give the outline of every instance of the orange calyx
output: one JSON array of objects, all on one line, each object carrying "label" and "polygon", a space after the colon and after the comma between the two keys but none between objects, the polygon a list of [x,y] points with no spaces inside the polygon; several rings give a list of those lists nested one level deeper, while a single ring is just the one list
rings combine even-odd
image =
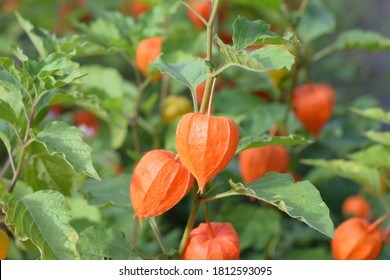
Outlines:
[{"label": "orange calyx", "polygon": [[377,259],[382,249],[383,244],[382,242],[383,234],[377,227],[377,225],[374,221],[375,226],[370,225],[364,218],[353,217],[345,221],[338,226],[335,231],[335,236],[331,243],[332,254],[335,260],[372,260]]},{"label": "orange calyx", "polygon": [[294,106],[294,112],[296,116],[302,124],[314,137],[318,137],[319,134],[322,128],[329,120],[331,118],[335,102],[335,93],[332,87],[326,84],[314,84],[306,84],[298,86],[294,90],[292,98],[292,103]]},{"label": "orange calyx", "polygon": [[193,184],[194,178],[182,164],[177,160],[172,152],[163,150],[152,150],[145,154],[138,163],[134,171],[130,186],[130,196],[135,215],[139,217],[140,221],[144,218],[152,217],[160,215],[167,211],[177,204],[189,191]]},{"label": "orange calyx", "polygon": [[[141,40],[137,48],[136,53],[136,64],[141,73],[146,77],[149,75],[149,63],[155,61],[161,52],[162,47],[163,37],[159,36],[155,36]],[[152,77],[153,80],[158,80],[161,76],[161,74],[157,74]]]},{"label": "orange calyx", "polygon": [[353,216],[367,219],[370,218],[371,214],[371,207],[369,203],[364,197],[357,195],[353,195],[346,198],[342,205],[342,213],[345,215],[349,215]]},{"label": "orange calyx", "polygon": [[[202,223],[196,228],[191,231],[187,244],[182,257],[185,260],[236,260],[240,259],[240,239],[232,224],[228,223],[211,222],[210,224]],[[215,236],[211,236],[209,227],[211,227]]]},{"label": "orange calyx", "polygon": [[196,112],[197,113],[188,113],[181,118],[177,127],[176,136],[176,148],[183,164],[194,176],[197,180],[199,187],[199,192],[202,193],[205,186],[209,179],[210,179],[226,167],[234,156],[239,140],[239,133],[237,125],[230,119],[223,117],[217,117]]},{"label": "orange calyx", "polygon": [[268,172],[272,171],[282,173],[286,172],[288,169],[290,161],[290,156],[287,150],[284,146],[267,146],[261,147],[248,149],[240,152],[239,157],[239,167],[241,175],[245,183],[249,183],[264,176]]}]

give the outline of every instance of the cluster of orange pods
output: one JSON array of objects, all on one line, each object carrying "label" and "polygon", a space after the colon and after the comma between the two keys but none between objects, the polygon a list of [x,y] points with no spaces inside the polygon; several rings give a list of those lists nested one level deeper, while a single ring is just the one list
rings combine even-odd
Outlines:
[{"label": "cluster of orange pods", "polygon": [[[144,155],[135,168],[130,188],[131,199],[136,215],[140,219],[157,216],[167,211],[176,205],[190,190],[195,178],[198,186],[198,192],[202,194],[208,181],[227,166],[235,154],[239,139],[239,133],[237,125],[230,119],[223,117],[216,117],[199,113],[188,113],[181,118],[176,131],[176,143],[177,155],[165,150],[156,150],[150,151]],[[225,223],[207,223],[201,225],[192,231],[186,248],[183,254],[183,259],[239,259],[239,238],[232,225]],[[311,84],[297,87],[293,94],[292,101],[295,114],[302,124],[314,137],[318,136],[321,129],[330,118],[334,104],[334,93],[332,88],[327,85],[319,84]],[[285,146],[269,146],[241,151],[238,160],[241,175],[244,181],[248,183],[264,176],[267,172],[272,171],[283,173],[287,172],[290,164],[290,156]],[[136,64],[141,73],[145,76],[149,76],[149,63],[155,60],[161,51],[164,38],[158,36],[142,40],[138,46],[136,53]],[[194,1],[187,1],[207,22],[211,11],[211,1],[198,2]],[[192,12],[188,9],[188,16],[196,27],[200,29],[205,28],[204,23]],[[205,86],[201,83],[196,93],[199,100]],[[153,80],[160,78],[161,74],[153,74]],[[147,10],[144,6],[142,12]]]},{"label": "cluster of orange pods", "polygon": [[[217,117],[196,112],[184,115],[179,122],[176,133],[176,146],[178,154],[176,155],[169,151],[161,150],[152,150],[145,154],[138,163],[134,171],[130,187],[130,195],[135,214],[139,219],[157,216],[167,211],[177,204],[190,190],[195,178],[198,185],[198,192],[203,193],[205,186],[209,180],[225,168],[234,156],[239,140],[239,132],[236,123],[226,117]],[[239,259],[239,238],[232,225],[228,223],[206,223],[192,230],[187,246],[183,255],[183,259]]]},{"label": "cluster of orange pods", "polygon": [[342,206],[342,213],[346,216],[351,216],[337,227],[335,231],[335,235],[331,242],[331,248],[334,259],[339,260],[373,260],[378,258],[385,242],[389,242],[388,234],[384,228],[380,226],[381,222],[389,216],[386,214],[371,223],[372,213],[370,204],[363,196],[357,195],[347,197]]},{"label": "cluster of orange pods", "polygon": [[[205,187],[208,181],[227,166],[235,154],[239,139],[239,132],[236,123],[226,117],[217,117],[200,113],[188,113],[181,118],[176,130],[176,143],[177,155],[165,150],[153,150],[146,153],[138,163],[134,171],[130,187],[130,195],[135,214],[140,220],[160,215],[175,206],[190,190],[196,178],[199,193],[203,193]],[[214,222],[201,224],[191,231],[186,247],[183,253],[182,259],[239,259],[240,248],[238,235],[230,223],[221,223]],[[143,39],[138,46],[136,54],[136,64],[141,73],[145,76],[149,76],[149,63],[155,60],[162,50],[163,37],[157,37]],[[188,2],[195,9],[207,20],[211,10],[211,2],[206,1],[202,4],[192,1]],[[192,12],[188,12],[188,16],[197,28],[205,28],[204,24]],[[156,74],[152,80],[160,78],[161,74]]]}]

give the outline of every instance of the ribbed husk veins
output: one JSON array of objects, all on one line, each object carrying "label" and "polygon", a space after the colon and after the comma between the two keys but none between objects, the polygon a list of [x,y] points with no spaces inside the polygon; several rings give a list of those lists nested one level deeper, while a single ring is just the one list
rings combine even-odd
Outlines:
[{"label": "ribbed husk veins", "polygon": [[382,240],[383,234],[376,228],[369,230],[369,223],[363,218],[354,217],[345,221],[338,226],[334,234],[335,235],[331,242],[332,253],[335,260],[372,260],[377,259],[380,254],[383,245]]},{"label": "ribbed husk veins", "polygon": [[138,163],[134,171],[130,186],[130,198],[136,215],[139,219],[157,216],[162,214],[170,209],[178,203],[189,191],[195,179],[179,160],[175,158],[175,154],[169,151],[161,150],[152,150],[145,154]]},{"label": "ribbed husk veins", "polygon": [[210,225],[214,234],[211,234],[209,226],[207,223],[202,223],[196,228],[191,231],[190,236],[182,257],[185,260],[236,260],[240,259],[240,239],[232,224],[228,223],[211,222]]},{"label": "ribbed husk veins", "polygon": [[217,117],[196,112],[197,113],[188,113],[181,118],[178,124],[176,134],[176,148],[183,165],[194,175],[197,180],[200,192],[202,193],[205,185],[210,179],[226,167],[235,155],[239,139],[239,133],[238,128],[235,122],[225,117]]},{"label": "ribbed husk veins", "polygon": [[335,93],[332,87],[326,84],[305,84],[295,88],[293,93],[292,100],[296,117],[300,120],[303,125],[314,137],[318,136],[322,127],[328,122],[332,115],[335,102]]},{"label": "ribbed husk veins", "polygon": [[241,175],[245,183],[249,183],[264,176],[268,172],[272,171],[282,173],[286,172],[288,169],[290,161],[290,157],[288,152],[284,146],[264,146],[266,147],[253,148],[242,151],[239,155],[239,167]]}]

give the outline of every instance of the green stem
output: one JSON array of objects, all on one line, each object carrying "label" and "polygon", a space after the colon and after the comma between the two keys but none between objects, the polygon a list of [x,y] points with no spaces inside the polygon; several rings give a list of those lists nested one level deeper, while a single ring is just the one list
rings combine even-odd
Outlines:
[{"label": "green stem", "polygon": [[198,197],[197,192],[198,188],[196,186],[193,190],[193,203],[191,211],[185,228],[182,238],[179,248],[179,254],[182,255],[183,253],[189,238],[190,233],[194,226],[199,208],[201,203]]},{"label": "green stem", "polygon": [[232,66],[234,64],[228,63],[226,64],[225,64],[221,67],[212,73],[210,75],[211,78],[216,78],[218,76],[224,71],[228,68]]},{"label": "green stem", "polygon": [[191,93],[193,104],[193,106],[194,112],[198,112],[198,104],[197,99],[196,92],[191,89]]},{"label": "green stem", "polygon": [[[138,125],[151,135],[154,135],[155,131],[154,132],[154,127],[143,118],[142,117],[138,117]],[[139,152],[141,151],[136,151]]]},{"label": "green stem", "polygon": [[[211,62],[213,58],[212,59],[213,33],[213,28],[214,22],[216,18],[218,8],[219,0],[214,0],[213,5],[212,11],[210,17],[210,19],[206,26],[207,26],[207,55],[206,60]],[[208,76],[206,82],[206,84],[202,101],[200,111],[201,113],[205,113],[207,108],[209,98],[211,91],[213,79],[212,75],[213,71],[212,67],[210,66],[209,65],[207,72],[208,70]]]},{"label": "green stem", "polygon": [[27,119],[27,125],[24,138],[23,140],[23,144],[20,152],[19,159],[17,166],[10,184],[9,192],[12,193],[20,176],[21,173],[24,166],[24,162],[25,154],[27,147],[34,141],[30,141],[29,136],[30,138],[30,130],[32,126],[34,119],[35,114],[36,104],[35,102],[32,102],[31,111],[30,115]]},{"label": "green stem", "polygon": [[10,185],[9,192],[12,193],[21,173],[24,161],[25,154],[26,150],[26,146],[23,146],[20,152],[19,161],[15,172]]},{"label": "green stem", "polygon": [[[139,138],[138,125],[140,121],[142,101],[142,98],[144,91],[151,81],[151,78],[148,77],[144,80],[142,80],[142,76],[134,60],[124,53],[122,51],[121,55],[125,60],[132,68],[135,76],[136,83],[138,87],[138,94],[136,104],[136,115],[129,120],[129,123],[131,127],[133,140],[134,144],[134,149],[137,153],[141,153],[141,147]],[[137,246],[138,240],[138,236],[139,222],[137,219],[134,223],[133,229],[132,242],[134,246]],[[135,46],[135,42],[130,38],[131,43]]]},{"label": "green stem", "polygon": [[326,47],[314,54],[311,59],[310,62],[313,63],[319,60],[328,55],[334,51],[335,51],[335,48],[331,47]]},{"label": "green stem", "polygon": [[209,230],[209,234],[212,239],[213,237],[214,239],[215,235],[213,228],[212,228],[210,219],[209,214],[208,202],[206,202],[205,205],[205,209],[206,221],[208,225]]},{"label": "green stem", "polygon": [[137,123],[135,120],[131,120],[130,123],[131,128],[132,130],[132,134],[134,145],[134,151],[137,151],[135,152],[140,153],[140,148],[139,137]]},{"label": "green stem", "polygon": [[190,5],[186,2],[182,1],[180,1],[182,5],[183,4],[186,7],[198,17],[204,24],[205,25],[207,26],[207,22],[205,18]]},{"label": "green stem", "polygon": [[7,149],[7,151],[9,158],[7,162],[9,165],[10,163],[11,168],[13,172],[13,175],[16,171],[16,169],[15,164],[13,158],[12,152]]},{"label": "green stem", "polygon": [[213,114],[211,113],[212,111],[212,106],[214,89],[216,80],[216,78],[213,78],[211,90],[211,93],[209,99],[207,111],[207,114],[209,115]]},{"label": "green stem", "polygon": [[200,202],[207,202],[211,201],[216,200],[227,197],[237,195],[237,192],[233,191],[234,190],[229,190],[229,191],[212,196],[208,197],[204,197],[200,199]]},{"label": "green stem", "polygon": [[165,245],[162,239],[160,231],[158,226],[154,217],[152,217],[147,219],[150,225],[157,240],[164,254],[168,253]]}]

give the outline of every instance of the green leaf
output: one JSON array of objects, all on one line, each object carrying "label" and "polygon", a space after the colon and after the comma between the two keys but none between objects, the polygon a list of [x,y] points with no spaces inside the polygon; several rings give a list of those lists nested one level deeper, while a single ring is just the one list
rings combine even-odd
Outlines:
[{"label": "green leaf", "polygon": [[56,90],[54,90],[44,93],[40,99],[37,108],[36,106],[36,111],[39,112],[49,106],[55,104],[73,105],[90,111],[96,114],[100,118],[105,119],[108,115],[106,109],[105,111],[103,107],[103,102],[97,94],[91,90],[90,92],[89,89],[76,86],[74,87],[68,87]]},{"label": "green leaf", "polygon": [[51,155],[47,154],[43,154],[34,158],[32,161],[34,167],[34,171],[36,176],[39,181],[40,186],[34,186],[42,188],[46,186],[47,188],[59,191],[63,194],[68,196],[71,194],[71,190],[73,183],[73,177],[74,173],[70,166],[64,161],[62,157],[58,154]]},{"label": "green leaf", "polygon": [[95,206],[89,205],[87,200],[83,196],[82,194],[76,193],[72,193],[72,197],[67,197],[67,201],[72,211],[73,215],[71,222],[72,227],[73,225],[80,226],[85,226],[82,228],[74,228],[79,232],[80,232],[90,226],[102,223],[103,222],[102,217],[102,210]]},{"label": "green leaf", "polygon": [[276,70],[285,68],[289,71],[294,63],[294,57],[289,51],[273,46],[258,49],[250,53],[244,50],[236,50],[231,46],[224,44],[220,38],[216,35],[215,40],[220,47],[221,54],[225,57],[225,65],[221,67],[219,71],[217,69],[216,74],[231,66],[236,66],[247,70],[259,72],[264,72],[272,70]]},{"label": "green leaf", "polygon": [[351,111],[366,118],[368,118],[376,120],[386,124],[390,124],[390,112],[385,112],[382,108],[378,107],[375,107],[371,108],[362,110],[357,108],[351,108]]},{"label": "green leaf", "polygon": [[35,82],[39,85],[39,88],[42,92],[56,88],[59,88],[67,85],[86,75],[81,73],[80,73],[78,68],[78,64],[74,63],[71,59],[75,53],[74,51],[67,54],[61,53],[57,53],[49,54],[44,60],[39,63],[39,69],[37,75],[38,81]]},{"label": "green leaf", "polygon": [[72,168],[78,175],[81,172],[95,179],[100,180],[99,176],[94,168],[92,164],[91,154],[92,148],[82,141],[80,130],[75,127],[71,127],[63,122],[55,121],[47,124],[35,137],[36,141],[44,145],[48,153],[51,155],[59,154]]},{"label": "green leaf", "polygon": [[5,81],[0,81],[0,119],[6,122],[14,129],[15,133],[23,133],[23,129],[26,127],[27,123],[24,113],[24,108],[23,99],[18,89],[13,86],[12,84]]},{"label": "green leaf", "polygon": [[[168,37],[164,38],[162,45],[162,52],[169,57],[164,58],[170,62],[181,62],[184,60],[178,61],[180,60],[171,61],[171,54],[175,54],[175,56],[179,56],[177,53],[183,52],[187,55],[191,54],[195,60],[196,56],[193,54],[199,54],[204,52],[205,43],[207,39],[206,32],[199,32],[199,30],[190,30],[187,26],[175,25],[175,29],[174,32],[170,33]],[[180,49],[177,47],[180,46]]]},{"label": "green leaf", "polygon": [[4,120],[5,121],[14,126],[17,125],[17,121],[15,113],[11,107],[8,103],[0,99],[0,119]]},{"label": "green leaf", "polygon": [[126,139],[128,130],[128,120],[124,112],[112,111],[108,111],[109,116],[106,120],[106,121],[109,125],[110,133],[110,140],[111,148],[116,149],[120,148],[123,144]]},{"label": "green leaf", "polygon": [[83,31],[90,35],[91,39],[105,46],[118,48],[121,49],[125,49],[129,47],[129,43],[127,41],[121,33],[118,27],[106,14],[106,17],[100,17],[88,25],[83,24],[79,24],[78,27]]},{"label": "green leaf", "polygon": [[310,0],[299,22],[297,29],[298,34],[300,34],[300,37],[304,43],[308,43],[322,36],[330,33],[334,30],[336,26],[336,22],[334,17],[332,13],[327,9],[321,1],[317,0]]},{"label": "green leaf", "polygon": [[74,50],[75,52],[73,58],[77,58],[93,56],[113,54],[118,52],[119,50],[118,48],[111,46],[106,47],[92,41],[87,35],[82,35],[76,34],[70,37],[63,37],[56,41],[51,43],[54,45],[59,47],[60,51],[65,52],[63,53],[68,53]]},{"label": "green leaf", "polygon": [[103,67],[99,65],[89,65],[87,66],[80,67],[80,71],[87,74],[82,80],[83,85],[90,88],[104,91],[108,97],[115,98],[122,98],[123,94],[123,79],[119,72],[115,68]]},{"label": "green leaf", "polygon": [[388,147],[381,145],[374,145],[372,146],[367,148],[351,154],[347,156],[353,160],[360,163],[370,167],[379,168],[386,168],[390,169],[390,147]]},{"label": "green leaf", "polygon": [[103,107],[107,110],[107,114],[101,115],[102,110],[100,108],[96,108],[92,111],[107,123],[110,129],[110,133],[111,147],[115,149],[121,147],[127,135],[127,127],[128,121],[126,115],[129,112],[124,112],[124,106],[123,102],[124,90],[123,78],[117,70],[113,68],[103,67],[96,65],[91,65],[80,68],[80,69],[88,75],[82,78],[83,86],[88,87],[88,90],[100,96]]},{"label": "green leaf", "polygon": [[200,58],[193,61],[180,63],[176,64],[170,64],[165,61],[161,54],[154,63],[153,62],[154,66],[158,67],[162,73],[166,73],[175,79],[181,82],[188,87],[194,92],[196,91],[196,87],[202,82],[206,79],[207,73],[207,68],[204,60]]},{"label": "green leaf", "polygon": [[24,181],[36,191],[37,190],[49,189],[58,191],[67,196],[70,196],[74,181],[75,174],[72,168],[59,154],[49,155],[43,144],[37,142],[33,142],[30,146],[29,153],[30,159],[24,168],[22,174]]},{"label": "green leaf", "polygon": [[20,199],[9,193],[4,193],[1,198],[2,210],[5,214],[5,222],[7,226],[15,235],[19,240],[24,241],[31,240],[35,246],[39,249],[41,259],[63,260],[80,259],[79,254],[76,249],[76,245],[78,238],[78,234],[68,223],[72,215],[71,211],[64,198],[59,192],[47,190],[48,191],[39,191],[25,196]]},{"label": "green leaf", "polygon": [[267,134],[267,135],[252,136],[248,136],[240,139],[236,153],[238,153],[246,149],[258,147],[270,146],[275,145],[285,145],[283,146],[292,145],[296,145],[309,144],[313,142],[300,136],[291,134],[288,136],[272,136]]},{"label": "green leaf", "polygon": [[[265,103],[252,93],[251,93],[250,89],[244,90],[245,84],[235,89],[225,89],[214,96],[214,112],[217,114],[223,115],[232,119],[238,124],[244,133],[241,137],[265,134],[269,132],[276,123],[283,121],[284,116],[287,109],[285,105],[277,102]],[[301,128],[301,123],[296,118],[293,112],[290,112],[288,119],[288,123],[287,127],[293,132]],[[265,73],[253,73],[254,79],[257,79],[257,76]]]},{"label": "green leaf", "polygon": [[300,162],[307,165],[315,166],[327,169],[331,171],[337,175],[354,181],[371,190],[377,192],[380,190],[380,173],[374,168],[369,167],[361,163],[352,161],[340,160],[330,160],[328,161],[320,159],[305,159]]},{"label": "green leaf", "polygon": [[290,32],[286,36],[282,37],[275,34],[270,31],[271,25],[266,22],[261,20],[251,21],[240,16],[233,22],[233,45],[235,50],[240,50],[252,45],[277,44],[284,44],[297,43],[298,40],[294,34]]},{"label": "green leaf", "polygon": [[[1,95],[1,98],[9,103],[17,115],[18,117],[18,113],[22,111],[23,103],[27,103],[29,100],[29,93],[31,86],[33,83],[33,79],[27,71],[16,64],[12,58],[6,57],[0,57],[0,67],[3,69],[0,69],[0,91],[3,87],[3,91]],[[8,101],[3,95],[7,96],[8,91]]]},{"label": "green leaf", "polygon": [[388,146],[390,146],[390,132],[385,132],[371,131],[367,131],[366,133],[365,131],[365,136],[374,141],[381,144]]},{"label": "green leaf", "polygon": [[42,59],[46,57],[47,56],[47,52],[44,46],[44,43],[42,39],[37,35],[33,32],[34,28],[34,25],[33,25],[27,20],[22,17],[19,13],[15,13],[16,16],[19,23],[27,34]]},{"label": "green leaf", "polygon": [[370,51],[390,51],[390,38],[384,36],[376,32],[360,30],[356,29],[357,30],[350,30],[342,32],[333,43],[329,47],[335,50],[341,50],[356,49]]},{"label": "green leaf", "polygon": [[80,190],[87,198],[89,202],[89,204],[97,206],[102,207],[110,205],[115,207],[124,208],[132,208],[130,200],[129,190],[131,178],[131,174],[122,173],[121,175],[112,179],[103,180],[100,182],[93,181],[91,180],[81,187]]},{"label": "green leaf", "polygon": [[10,154],[12,147],[11,143],[12,143],[14,138],[13,135],[12,130],[9,124],[1,120],[0,121],[0,140],[2,141],[8,152]]},{"label": "green leaf", "polygon": [[313,60],[318,60],[323,57],[335,51],[348,50],[378,51],[390,51],[390,38],[384,36],[379,33],[373,31],[369,31],[354,29],[355,30],[350,30],[340,33],[334,42],[323,49],[313,56]]},{"label": "green leaf", "polygon": [[77,247],[80,253],[81,259],[88,260],[103,260],[107,259],[122,260],[140,260],[141,258],[132,245],[126,238],[123,232],[114,228],[106,228],[102,226],[90,227],[81,232]]},{"label": "green leaf", "polygon": [[16,58],[18,58],[22,63],[26,63],[29,59],[25,54],[23,50],[19,47],[18,46],[14,46],[14,48],[13,52]]},{"label": "green leaf", "polygon": [[129,119],[133,117],[137,114],[137,102],[136,102],[138,98],[138,89],[135,84],[127,81],[124,81],[123,88],[124,95],[123,100],[123,106],[125,109],[125,114],[127,119]]},{"label": "green leaf", "polygon": [[161,4],[155,6],[149,11],[141,15],[137,25],[132,33],[134,37],[141,39],[163,34],[166,32],[166,25],[167,19],[175,14],[180,6],[180,1],[174,0],[165,0],[160,2]]},{"label": "green leaf", "polygon": [[232,188],[231,195],[243,195],[253,197],[259,200],[264,201],[273,205],[293,218],[297,219],[312,228],[332,238],[334,229],[332,220],[330,218],[329,209],[323,201],[317,189],[308,181],[303,181],[296,183],[291,175],[287,174],[281,174],[274,172],[269,172],[263,177],[250,183],[245,186],[240,183],[234,183],[230,180],[229,182]]}]

